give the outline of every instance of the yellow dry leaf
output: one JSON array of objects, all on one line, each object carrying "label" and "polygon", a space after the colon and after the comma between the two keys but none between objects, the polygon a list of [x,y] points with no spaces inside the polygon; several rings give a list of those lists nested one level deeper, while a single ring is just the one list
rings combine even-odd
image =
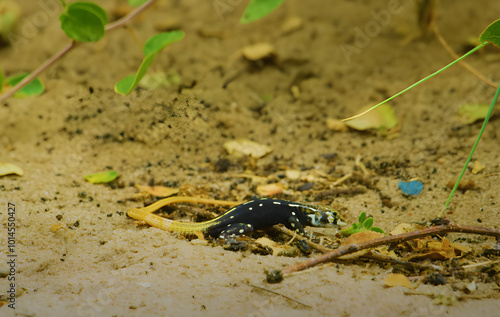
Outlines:
[{"label": "yellow dry leaf", "polygon": [[234,140],[228,141],[223,144],[224,149],[228,152],[229,155],[239,158],[247,156],[255,158],[259,158],[263,157],[271,152],[273,150],[269,146],[252,141],[248,139],[238,139]]},{"label": "yellow dry leaf", "polygon": [[270,239],[265,237],[262,237],[258,239],[257,238],[256,242],[264,246],[266,246],[272,249],[273,251],[273,255],[278,255],[279,253],[287,251],[290,247],[286,245],[277,245],[276,242]]},{"label": "yellow dry leaf", "polygon": [[407,223],[399,223],[390,233],[390,235],[396,235],[410,232],[422,229],[424,227],[422,226],[417,224]]},{"label": "yellow dry leaf", "polygon": [[22,176],[24,173],[22,169],[18,166],[14,164],[6,163],[0,163],[0,176],[3,176],[11,174],[16,174],[20,176]]},{"label": "yellow dry leaf", "polygon": [[247,46],[242,49],[242,55],[249,60],[254,61],[262,59],[267,57],[276,55],[275,47],[272,44],[263,42],[264,43],[259,43],[252,45]]},{"label": "yellow dry leaf", "polygon": [[347,125],[343,121],[336,119],[331,118],[327,118],[326,121],[326,125],[328,129],[339,132],[346,132],[349,130]]},{"label": "yellow dry leaf", "polygon": [[178,193],[180,189],[176,188],[172,188],[161,186],[146,186],[135,184],[135,187],[139,189],[142,193],[146,193],[156,197],[166,197],[171,196]]},{"label": "yellow dry leaf", "polygon": [[266,196],[267,197],[276,195],[282,193],[284,189],[283,185],[279,183],[270,183],[272,184],[258,185],[256,188],[256,193],[262,196]]},{"label": "yellow dry leaf", "polygon": [[476,160],[473,164],[472,171],[470,172],[475,175],[479,173],[484,170],[485,167],[480,161]]},{"label": "yellow dry leaf", "polygon": [[416,288],[411,284],[411,283],[407,277],[405,275],[397,273],[392,273],[388,274],[384,282],[385,286],[388,287],[392,287],[399,286],[406,287],[412,289]]}]

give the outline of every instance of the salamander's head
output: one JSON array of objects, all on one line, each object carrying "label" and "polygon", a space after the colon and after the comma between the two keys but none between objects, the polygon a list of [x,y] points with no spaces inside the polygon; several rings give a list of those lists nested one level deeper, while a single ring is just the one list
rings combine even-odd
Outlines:
[{"label": "salamander's head", "polygon": [[326,206],[310,205],[305,205],[304,211],[306,212],[309,219],[310,225],[320,227],[324,227],[330,225],[342,226],[346,225],[346,224],[338,211]]}]

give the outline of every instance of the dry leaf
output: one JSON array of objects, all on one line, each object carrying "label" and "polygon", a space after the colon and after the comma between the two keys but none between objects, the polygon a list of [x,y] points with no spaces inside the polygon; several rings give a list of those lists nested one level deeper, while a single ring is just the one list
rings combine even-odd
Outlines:
[{"label": "dry leaf", "polygon": [[406,287],[412,289],[414,289],[414,287],[406,276],[402,274],[396,273],[389,273],[385,279],[384,283],[386,287],[392,287],[399,286]]},{"label": "dry leaf", "polygon": [[328,129],[338,132],[346,132],[349,130],[347,125],[343,121],[336,119],[331,118],[327,118],[326,121],[326,125]]},{"label": "dry leaf", "polygon": [[16,174],[20,176],[22,176],[24,173],[22,169],[18,166],[13,164],[7,163],[0,163],[0,176],[3,176],[11,174]]},{"label": "dry leaf", "polygon": [[[346,239],[342,245],[343,246],[354,244],[358,244],[363,242],[372,240],[380,238],[384,236],[382,233],[367,230],[367,231],[358,232],[351,235]],[[355,259],[368,253],[371,249],[365,249],[360,251],[347,255],[339,257],[341,259],[346,260],[350,260]]]},{"label": "dry leaf", "polygon": [[472,170],[472,174],[476,175],[477,174],[484,170],[485,167],[480,161],[476,160],[473,164]]},{"label": "dry leaf", "polygon": [[176,188],[172,188],[161,186],[142,186],[144,185],[135,184],[135,187],[139,189],[142,193],[146,193],[156,197],[166,197],[171,196],[178,193],[180,189]]},{"label": "dry leaf", "polygon": [[275,48],[272,44],[263,42],[264,43],[259,43],[252,45],[247,46],[242,49],[242,55],[249,60],[254,61],[260,60],[265,58],[267,57],[274,56],[276,55]]},{"label": "dry leaf", "polygon": [[273,184],[258,185],[256,188],[256,193],[262,196],[266,196],[267,197],[276,195],[281,193],[285,190],[284,189],[283,185],[279,183],[271,183]]},{"label": "dry leaf", "polygon": [[270,239],[265,237],[262,237],[258,239],[257,238],[256,242],[264,246],[266,246],[272,249],[273,251],[273,255],[277,255],[281,253],[282,252],[286,252],[289,248],[290,250],[290,246],[286,245],[280,245],[276,244],[276,242]]},{"label": "dry leaf", "polygon": [[234,140],[228,141],[223,144],[224,149],[228,152],[229,155],[239,158],[247,156],[255,158],[259,158],[263,157],[271,152],[273,150],[269,146],[252,141],[248,139],[238,139]]},{"label": "dry leaf", "polygon": [[390,233],[390,235],[396,235],[410,232],[423,229],[425,227],[424,226],[416,224],[408,223],[399,223]]},{"label": "dry leaf", "polygon": [[287,34],[292,33],[302,28],[303,24],[303,19],[297,16],[291,16],[293,17],[288,17],[283,23],[281,27],[281,30],[283,34]]}]

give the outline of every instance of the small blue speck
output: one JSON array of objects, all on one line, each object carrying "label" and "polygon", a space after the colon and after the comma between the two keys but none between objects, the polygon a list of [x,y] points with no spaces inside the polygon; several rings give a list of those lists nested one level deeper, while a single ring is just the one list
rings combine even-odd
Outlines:
[{"label": "small blue speck", "polygon": [[422,182],[418,181],[414,181],[408,182],[401,181],[398,185],[399,189],[405,194],[410,195],[416,195],[420,194],[423,189],[423,185]]}]

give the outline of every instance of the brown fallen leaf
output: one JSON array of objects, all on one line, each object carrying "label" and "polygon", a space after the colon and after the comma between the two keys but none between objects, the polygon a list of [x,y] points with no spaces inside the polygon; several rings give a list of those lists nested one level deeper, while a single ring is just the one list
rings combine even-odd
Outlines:
[{"label": "brown fallen leaf", "polygon": [[[364,231],[352,234],[346,239],[342,245],[343,246],[354,244],[358,244],[363,242],[380,238],[384,236],[382,233],[371,231],[367,230],[369,231]],[[356,259],[357,258],[366,254],[371,251],[369,250],[371,249],[366,249],[351,254],[339,257],[339,259],[348,260]]]},{"label": "brown fallen leaf", "polygon": [[135,183],[135,187],[139,189],[141,193],[145,193],[156,197],[168,197],[178,193],[180,189],[176,188],[172,188],[161,186],[147,186],[136,184]]},{"label": "brown fallen leaf", "polygon": [[402,274],[398,273],[391,273],[386,276],[386,277],[384,281],[384,286],[387,287],[391,287],[400,286],[405,287],[410,289],[414,289],[415,288],[406,276]]}]

